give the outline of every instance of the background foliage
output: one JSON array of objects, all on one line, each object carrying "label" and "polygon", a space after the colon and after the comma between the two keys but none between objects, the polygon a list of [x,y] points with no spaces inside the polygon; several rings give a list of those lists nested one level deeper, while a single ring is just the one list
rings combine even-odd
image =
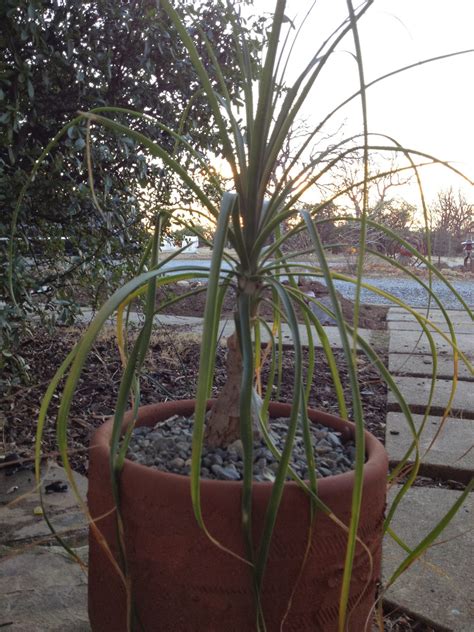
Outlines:
[{"label": "background foliage", "polygon": [[[186,138],[207,158],[219,150],[211,111],[202,96],[194,70],[168,17],[150,0],[93,0],[85,3],[59,0],[6,0],[0,4],[0,226],[1,246],[0,302],[8,302],[5,271],[7,242],[14,205],[37,157],[59,129],[79,112],[106,105],[143,111],[171,129],[181,129]],[[111,285],[130,270],[147,235],[147,225],[158,205],[175,198],[187,203],[188,191],[164,170],[157,160],[149,160],[131,138],[97,131],[92,148],[94,182],[100,209],[91,200],[84,150],[86,144],[85,125],[70,128],[29,188],[18,219],[14,281],[21,309],[1,307],[0,322],[5,360],[10,354],[26,311],[36,310],[39,302],[66,321],[74,316],[74,304],[81,287]],[[229,8],[224,0],[177,1],[197,36],[201,24],[223,67],[230,94],[236,102],[241,91],[236,61],[229,45]],[[152,122],[139,119],[133,125],[172,152],[174,140]],[[264,23],[263,19],[246,21],[241,24],[248,29],[254,55],[261,49]],[[194,157],[178,146],[176,155],[188,171],[203,179],[202,169]],[[124,268],[111,277],[108,263],[111,258]],[[202,58],[213,77],[204,45],[198,44]],[[30,300],[40,290],[40,300]]]}]

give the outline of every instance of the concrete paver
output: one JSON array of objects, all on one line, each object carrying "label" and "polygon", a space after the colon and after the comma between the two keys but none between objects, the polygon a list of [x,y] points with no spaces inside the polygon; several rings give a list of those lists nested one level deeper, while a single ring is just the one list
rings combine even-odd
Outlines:
[{"label": "concrete paver", "polygon": [[[90,632],[87,611],[87,579],[85,571],[65,553],[61,546],[50,546],[56,542],[42,515],[38,513],[40,502],[33,471],[29,469],[23,469],[10,476],[5,475],[7,470],[0,472],[0,555],[0,625],[14,632]],[[44,504],[47,515],[56,530],[71,546],[84,545],[87,541],[87,520],[78,506],[69,485],[67,491],[44,494]],[[49,461],[42,469],[42,489],[52,483],[63,483],[67,481],[64,469]],[[76,474],[75,479],[81,494],[85,496],[87,485],[85,477]],[[87,552],[87,546],[82,546],[83,554]]]},{"label": "concrete paver", "polygon": [[[472,569],[474,562],[474,537],[471,529],[474,500],[471,494],[441,537],[444,543],[433,547],[406,571],[384,597],[387,604],[428,622],[435,627],[457,632],[473,631],[474,605],[472,590]],[[474,468],[474,377],[471,369],[460,361],[458,368],[458,383],[452,407],[458,417],[449,417],[429,452],[425,453],[441,424],[441,415],[450,397],[454,370],[452,349],[442,336],[433,333],[439,354],[432,414],[428,419],[420,441],[420,448],[423,461],[420,474],[468,483],[472,477]],[[431,385],[432,358],[426,335],[420,336],[420,327],[413,316],[398,308],[390,308],[387,319],[390,333],[389,356],[389,369],[392,374],[397,374],[395,381],[413,411],[421,412],[426,406]],[[414,487],[408,491],[397,510],[392,526],[396,534],[411,547],[415,547],[446,513],[458,497],[459,492],[435,487]],[[399,462],[413,441],[402,413],[389,412],[387,418],[386,447],[392,464]],[[450,310],[449,315],[453,322],[459,346],[470,360],[474,360],[474,323],[469,313]],[[388,536],[384,544],[384,581],[404,558],[403,550]],[[438,325],[448,332],[441,310],[432,310],[428,317]],[[398,408],[394,395],[388,391],[388,406],[391,411]],[[423,416],[414,414],[414,423],[418,429]],[[388,497],[390,502],[395,492]]]},{"label": "concrete paver", "polygon": [[[202,323],[203,319],[198,317],[167,315],[159,315],[155,317],[155,324],[165,326],[186,327],[186,334],[193,333],[200,333],[202,330]],[[366,341],[379,350],[385,350],[388,346],[388,333],[383,331],[377,331],[360,328],[357,333]],[[325,326],[324,329],[328,337],[329,343],[332,348],[342,348],[341,340],[338,329],[334,326]],[[220,320],[219,327],[220,335],[224,338],[229,337],[234,331],[234,324],[232,319]],[[283,323],[282,330],[283,345],[292,345],[292,338],[289,327]],[[299,325],[299,333],[302,345],[307,347],[308,341],[305,325]],[[135,323],[143,322],[143,315],[133,312],[129,316],[130,322]],[[82,322],[87,323],[90,321],[93,314],[90,310],[83,310]],[[262,342],[266,343],[269,339],[267,332],[262,328],[261,334]],[[321,348],[321,343],[313,331],[315,347]],[[109,322],[114,323],[113,318]]]},{"label": "concrete paver", "polygon": [[[388,347],[388,335],[382,331],[377,331],[360,328],[357,333],[361,338],[370,344],[376,349],[382,351]],[[342,345],[341,338],[337,327],[331,326],[325,326],[324,330],[328,338],[329,343],[332,348],[341,349]],[[282,325],[282,332],[283,344],[293,345],[292,338],[288,325]],[[308,346],[308,339],[306,329],[303,325],[299,325],[299,332],[302,346]],[[313,340],[315,348],[321,348],[322,344],[313,330]],[[268,335],[262,329],[262,342],[268,342]]]},{"label": "concrete paver", "polygon": [[[419,377],[430,377],[432,372],[433,364],[433,359],[431,355],[395,353],[391,353],[389,357],[389,369],[392,374],[409,375]],[[453,359],[446,356],[438,356],[437,361],[437,377],[447,379],[452,379],[454,374],[454,368]],[[458,379],[469,380],[474,381],[474,375],[468,366],[460,359],[457,367]]]},{"label": "concrete paver", "polygon": [[[474,566],[474,532],[471,527],[474,513],[474,498],[471,494],[443,533],[438,544],[432,547],[404,573],[386,593],[385,598],[390,605],[396,605],[435,626],[455,632],[472,632],[474,617],[474,593],[472,589],[472,570]],[[446,489],[417,487],[411,489],[402,500],[392,524],[393,531],[410,547],[415,547],[433,528],[452,506],[459,496],[459,492]],[[405,557],[404,550],[386,535],[383,556],[383,575],[386,582]],[[393,500],[393,490],[388,500]]]},{"label": "concrete paver", "polygon": [[[11,476],[7,476],[4,471],[0,473],[0,543],[19,543],[20,541],[36,539],[51,541],[53,537],[43,517],[34,512],[40,507],[39,495],[35,488],[34,473],[30,470],[22,470]],[[43,497],[46,512],[56,530],[67,535],[77,541],[84,541],[87,533],[87,521],[68,485],[67,492],[44,493]],[[43,493],[47,485],[56,481],[63,482],[67,481],[64,469],[51,462],[43,470]],[[87,486],[87,478],[75,473],[75,479],[81,493],[85,497]]]},{"label": "concrete paver", "polygon": [[[389,353],[410,353],[427,355],[431,353],[431,348],[425,334],[420,331],[390,331]],[[456,340],[457,348],[473,361],[474,358],[474,338],[472,333],[461,333],[456,335]],[[438,333],[432,333],[433,339],[438,355],[452,357],[453,353],[453,346]]]},{"label": "concrete paver", "polygon": [[[427,405],[431,384],[431,379],[418,377],[395,376],[394,380],[411,409],[415,412],[424,413],[424,410]],[[451,409],[453,411],[463,411],[461,416],[465,418],[474,418],[474,391],[473,384],[469,382],[458,381]],[[452,384],[451,380],[436,379],[434,394],[431,405],[432,409],[437,409],[440,413],[446,408],[451,394]],[[388,402],[389,410],[398,410],[398,402],[393,392],[388,390]]]},{"label": "concrete paver", "polygon": [[[395,332],[406,331],[420,331],[420,323],[414,319],[412,320],[391,320],[387,322],[388,329]],[[454,328],[456,334],[467,334],[474,335],[474,322],[453,322]],[[449,328],[446,322],[437,322],[433,320],[432,322],[445,333],[449,333]],[[434,329],[430,328],[430,331],[435,331]]]},{"label": "concrete paver", "polygon": [[0,627],[12,632],[90,632],[87,611],[87,576],[78,564],[60,552],[58,547],[39,547],[35,546],[17,551],[3,546],[0,551]]},{"label": "concrete paver", "polygon": [[[419,451],[422,462],[419,474],[456,480],[466,483],[471,479],[474,468],[474,450],[469,448],[474,445],[474,420],[464,420],[447,418],[429,452],[425,454],[441,425],[441,417],[429,416],[419,440]],[[414,441],[403,413],[389,413],[387,417],[386,440],[385,444],[391,463],[397,463],[402,459]],[[413,419],[417,430],[419,429],[423,419],[423,415],[414,415]],[[413,462],[414,452],[409,462]]]},{"label": "concrete paver", "polygon": [[[388,312],[387,319],[388,322],[394,321],[405,322],[417,322],[415,317],[404,309],[397,307],[391,307]],[[473,324],[473,318],[464,310],[449,310],[448,313],[451,320],[455,325],[466,324]],[[417,311],[425,317],[435,323],[442,323],[446,321],[441,310],[437,309],[432,309],[428,312],[420,308]]]}]

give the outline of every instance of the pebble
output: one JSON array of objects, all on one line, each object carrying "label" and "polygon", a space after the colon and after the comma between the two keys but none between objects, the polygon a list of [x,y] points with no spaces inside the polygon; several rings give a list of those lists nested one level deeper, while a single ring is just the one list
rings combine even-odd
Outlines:
[{"label": "pebble", "polygon": [[213,472],[217,479],[224,480],[240,480],[241,476],[233,464],[226,467],[222,467],[221,465],[215,464],[211,466],[212,473]]},{"label": "pebble", "polygon": [[177,457],[175,458],[169,462],[169,467],[175,469],[181,469],[184,467],[185,463],[184,459],[180,458],[181,457]]},{"label": "pebble", "polygon": [[237,454],[242,457],[244,453],[244,446],[242,445],[242,441],[241,439],[237,439],[237,440],[230,444],[228,448],[227,447],[227,451],[228,453],[231,449],[232,450]]},{"label": "pebble", "polygon": [[[133,430],[127,456],[131,460],[160,470],[188,476],[190,471],[192,446],[192,419],[175,416],[167,421],[157,423],[154,427],[139,427]],[[317,476],[325,477],[353,470],[355,455],[354,441],[343,443],[339,433],[319,424],[311,424],[311,435]],[[203,446],[201,465],[201,477],[206,478],[224,480],[243,480],[243,446],[241,440],[236,440],[226,449]],[[278,468],[278,463],[263,440],[256,440],[254,445],[253,462],[253,477],[255,481],[263,481],[273,482]],[[297,428],[292,455],[291,466],[301,478],[306,478],[308,474],[302,430]],[[279,418],[270,421],[270,436],[280,452],[284,447],[288,427],[286,418]]]}]

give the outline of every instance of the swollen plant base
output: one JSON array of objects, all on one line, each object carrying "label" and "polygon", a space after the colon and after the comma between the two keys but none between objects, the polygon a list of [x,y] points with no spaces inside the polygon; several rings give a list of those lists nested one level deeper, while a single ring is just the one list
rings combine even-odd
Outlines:
[{"label": "swollen plant base", "polygon": [[[196,523],[191,505],[189,477],[162,472],[127,460],[120,479],[121,513],[124,525],[126,551],[136,612],[144,632],[254,632],[257,628],[249,567],[213,544]],[[323,513],[317,512],[309,555],[296,589],[283,631],[332,632],[337,630],[338,608],[347,539],[345,532]],[[360,632],[365,629],[375,598],[376,585],[380,575],[382,528],[385,507],[387,458],[384,448],[372,435],[366,433],[367,461],[364,467],[364,488],[359,535],[372,554],[371,563],[362,545],[357,546],[351,585],[349,631]],[[308,539],[309,500],[294,482],[287,482],[276,524],[263,586],[262,604],[267,632],[278,632],[300,571]],[[126,632],[126,597],[123,583],[91,530],[89,572],[89,617],[94,632]],[[201,484],[202,511],[207,528],[214,538],[240,556],[245,557],[240,516],[241,482],[204,480]],[[91,442],[88,499],[91,515],[117,558],[116,529],[108,461],[112,422],[108,421],[96,431]],[[354,473],[349,472],[319,480],[319,496],[345,524],[349,524]],[[190,415],[195,407],[193,399],[142,407],[139,412],[139,425],[152,425],[173,415]],[[252,519],[254,543],[259,542],[272,483],[254,483]],[[333,416],[310,409],[309,419],[330,426],[347,438],[353,435],[353,425]],[[288,416],[290,408],[287,404],[271,404],[271,416]]]}]

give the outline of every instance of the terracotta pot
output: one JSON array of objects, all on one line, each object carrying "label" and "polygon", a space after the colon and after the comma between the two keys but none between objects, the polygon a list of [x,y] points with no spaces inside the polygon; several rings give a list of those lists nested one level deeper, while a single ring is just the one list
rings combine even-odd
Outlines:
[{"label": "terracotta pot", "polygon": [[[256,628],[250,571],[248,567],[212,544],[196,524],[191,505],[189,478],[158,471],[126,460],[121,479],[121,503],[128,561],[134,600],[144,632],[254,632]],[[346,533],[322,513],[318,512],[309,555],[283,631],[331,632],[337,629],[338,607],[346,544]],[[292,481],[286,484],[277,520],[264,582],[262,601],[268,632],[278,632],[301,566],[308,535],[309,504],[307,496]],[[372,435],[366,433],[368,459],[365,466],[363,502],[359,535],[371,551],[373,564],[371,573],[368,557],[361,546],[357,547],[351,590],[349,631],[362,632],[374,598],[381,563],[381,530],[385,507],[387,460],[384,448]],[[125,591],[112,565],[91,533],[90,540],[89,592],[89,614],[93,632],[120,632],[125,630]],[[241,483],[204,480],[201,487],[203,515],[210,533],[226,547],[244,557],[240,517]],[[108,458],[112,421],[107,421],[94,435],[91,443],[88,499],[90,511],[111,547],[116,552],[116,531],[110,485]],[[349,523],[354,474],[351,472],[319,480],[319,496],[343,522]],[[152,425],[175,414],[186,415],[193,411],[194,401],[186,400],[140,408],[138,425]],[[258,542],[271,489],[271,483],[256,483],[254,487],[253,514],[254,542]],[[309,417],[341,432],[346,438],[353,433],[353,426],[334,416],[311,410]],[[273,404],[270,410],[272,416],[288,416],[289,405]]]}]

